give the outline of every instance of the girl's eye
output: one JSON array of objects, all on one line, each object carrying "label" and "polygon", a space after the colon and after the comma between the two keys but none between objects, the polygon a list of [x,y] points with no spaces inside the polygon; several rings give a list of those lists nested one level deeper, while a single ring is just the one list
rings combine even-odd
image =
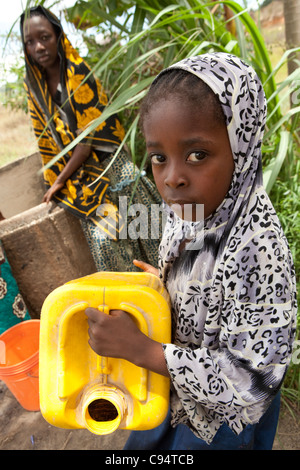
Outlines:
[{"label": "girl's eye", "polygon": [[203,151],[195,151],[190,153],[187,159],[187,161],[196,162],[202,161],[203,159],[207,157],[207,153],[206,153]]},{"label": "girl's eye", "polygon": [[149,156],[150,159],[152,164],[160,164],[165,162],[165,157],[161,156],[163,155],[155,154],[153,154]]}]

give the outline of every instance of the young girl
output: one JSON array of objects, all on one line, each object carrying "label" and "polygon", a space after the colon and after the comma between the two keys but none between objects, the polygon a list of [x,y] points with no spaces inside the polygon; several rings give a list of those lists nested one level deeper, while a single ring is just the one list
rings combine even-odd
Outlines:
[{"label": "young girl", "polygon": [[[253,69],[235,56],[223,53],[212,53],[184,60],[164,71],[155,79],[142,106],[141,120],[156,185],[170,212],[160,248],[159,273],[169,292],[172,303],[173,335],[171,344],[159,344],[141,334],[125,312],[113,311],[109,317],[93,309],[87,309],[90,326],[90,345],[98,354],[124,358],[140,366],[171,378],[170,417],[154,431],[132,432],[125,449],[272,449],[279,410],[279,391],[289,363],[296,324],[296,294],[294,269],[290,251],[278,219],[262,184],[261,147],[266,115],[266,104],[262,85]],[[197,205],[204,205],[204,222],[197,219]],[[179,215],[171,209],[174,204],[179,208]],[[136,262],[145,270],[150,269],[143,263]],[[193,209],[187,212],[186,205]]]}]

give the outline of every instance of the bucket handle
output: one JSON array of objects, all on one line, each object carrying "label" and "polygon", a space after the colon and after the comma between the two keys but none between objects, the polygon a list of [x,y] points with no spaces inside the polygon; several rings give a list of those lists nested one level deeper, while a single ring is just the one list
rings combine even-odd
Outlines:
[{"label": "bucket handle", "polygon": [[61,318],[59,323],[58,340],[58,396],[62,399],[67,398],[68,394],[66,388],[65,374],[66,366],[65,346],[68,339],[68,330],[67,325],[71,318],[74,314],[80,311],[83,311],[90,306],[87,302],[81,302],[73,305],[66,310],[63,314]]},{"label": "bucket handle", "polygon": [[39,379],[39,375],[33,375],[29,372],[27,372],[27,376],[30,378],[32,378]]}]

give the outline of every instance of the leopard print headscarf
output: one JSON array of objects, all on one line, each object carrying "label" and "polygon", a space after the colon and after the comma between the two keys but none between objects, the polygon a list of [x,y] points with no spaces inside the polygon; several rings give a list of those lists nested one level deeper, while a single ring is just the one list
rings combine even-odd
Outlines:
[{"label": "leopard print headscarf", "polygon": [[[195,434],[209,443],[224,422],[236,433],[240,433],[248,423],[257,423],[279,390],[290,360],[296,324],[296,288],[294,268],[291,253],[277,216],[262,183],[261,147],[266,117],[266,102],[262,85],[254,70],[238,57],[224,53],[212,53],[186,59],[170,67],[188,71],[203,80],[217,95],[225,116],[235,167],[232,182],[226,197],[214,213],[204,220],[204,224],[184,221],[170,210],[160,250],[160,274],[171,296],[173,311],[173,344],[164,344],[164,351],[172,382],[171,406],[172,424],[187,423]],[[192,239],[183,252],[179,253],[179,244],[188,235]],[[202,244],[197,246],[200,237]]]}]

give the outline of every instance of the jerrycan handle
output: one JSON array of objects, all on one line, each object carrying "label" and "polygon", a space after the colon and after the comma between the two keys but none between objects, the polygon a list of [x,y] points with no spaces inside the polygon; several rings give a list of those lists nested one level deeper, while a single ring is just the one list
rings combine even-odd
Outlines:
[{"label": "jerrycan handle", "polygon": [[[102,383],[107,383],[107,376],[110,372],[110,370],[108,364],[108,358],[104,356],[96,355],[97,357],[97,371],[101,374],[102,378]],[[98,310],[108,315],[109,315],[109,308],[107,305],[103,304],[98,306]]]},{"label": "jerrycan handle", "polygon": [[[66,383],[65,379],[66,363],[65,346],[68,339],[68,325],[74,315],[79,312],[85,311],[89,306],[88,302],[80,302],[75,304],[70,307],[65,311],[60,319],[59,323],[58,340],[58,396],[62,399],[67,397],[68,393],[66,390]],[[97,357],[97,370],[105,377],[108,373],[107,358],[103,358],[95,354]],[[98,307],[98,309],[109,315],[109,311],[108,307],[103,305]]]},{"label": "jerrycan handle", "polygon": [[[133,316],[137,322],[138,327],[142,333],[148,336],[148,326],[145,318],[141,312],[137,308],[134,304],[122,302],[120,305],[120,309],[123,310]],[[141,367],[141,375],[139,387],[136,391],[136,398],[141,401],[147,401],[147,390],[148,370]]]},{"label": "jerrycan handle", "polygon": [[61,318],[59,323],[58,340],[58,396],[62,399],[68,396],[66,389],[65,375],[66,365],[65,346],[67,342],[68,338],[68,324],[73,316],[78,312],[83,311],[90,306],[87,302],[81,302],[73,305],[66,310],[63,314]]},{"label": "jerrycan handle", "polygon": [[[68,393],[66,389],[65,373],[66,365],[65,346],[68,339],[68,324],[71,320],[74,314],[84,310],[90,306],[87,302],[80,302],[73,305],[66,310],[62,316],[59,323],[58,340],[58,394],[59,398],[63,399],[68,397]],[[122,302],[119,307],[120,309],[125,311],[134,317],[141,332],[148,336],[148,325],[142,313],[133,304]],[[147,389],[148,371],[142,367],[139,387],[136,391],[136,398],[141,401],[145,401],[147,398]],[[108,370],[102,370],[103,366],[107,369],[107,364],[102,362],[101,357],[98,357],[97,370],[101,369],[102,374],[107,374]],[[110,313],[106,306],[98,306],[99,310],[103,309],[106,313]]]}]

